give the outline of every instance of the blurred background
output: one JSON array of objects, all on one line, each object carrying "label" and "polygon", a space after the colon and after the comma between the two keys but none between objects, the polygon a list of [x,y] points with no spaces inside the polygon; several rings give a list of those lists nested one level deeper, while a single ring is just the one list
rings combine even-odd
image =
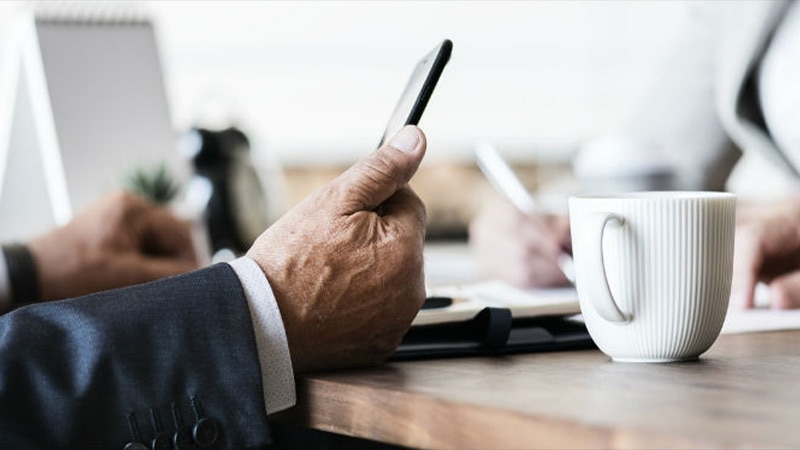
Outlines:
[{"label": "blurred background", "polygon": [[[83,9],[102,16],[101,10],[135,9],[145,11],[154,20],[174,126],[184,129],[203,115],[238,121],[288,165],[350,163],[375,146],[415,62],[445,37],[454,41],[454,54],[422,122],[436,149],[428,155],[436,159],[470,159],[475,139],[492,138],[509,156],[547,160],[565,160],[575,143],[614,124],[643,89],[662,52],[673,40],[683,21],[692,20],[685,2],[492,2],[472,1],[467,2],[251,1],[159,1],[130,3],[90,2]],[[0,2],[0,28],[7,31],[16,11],[31,7],[25,2]]]},{"label": "blurred background", "polygon": [[[273,217],[375,147],[415,62],[445,37],[454,42],[453,54],[420,124],[429,138],[428,157],[414,183],[428,204],[432,233],[459,236],[475,207],[494,194],[474,167],[473,154],[476,141],[489,140],[514,166],[531,189],[553,184],[559,192],[569,192],[570,161],[581,142],[615,129],[631,115],[647,93],[648,84],[662,67],[658,64],[682,31],[697,20],[697,1],[625,1],[469,1],[293,2],[271,1],[158,1],[150,2],[68,2],[66,6],[102,16],[105,11],[129,10],[147,17],[154,23],[171,120],[177,137],[191,127],[223,128],[234,124],[248,136],[259,173],[266,174]],[[32,7],[26,2],[0,2],[0,30],[7,30],[19,12]],[[8,34],[0,35],[0,49],[6,48]],[[0,82],[9,74],[0,71]]]}]

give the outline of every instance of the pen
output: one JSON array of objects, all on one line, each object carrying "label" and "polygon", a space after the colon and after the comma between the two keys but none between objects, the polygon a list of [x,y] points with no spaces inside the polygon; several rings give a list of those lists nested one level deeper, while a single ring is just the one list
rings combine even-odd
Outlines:
[{"label": "pen", "polygon": [[427,297],[421,309],[431,309],[442,308],[450,306],[453,304],[453,299],[449,297],[435,296]]},{"label": "pen", "polygon": [[[479,143],[475,149],[477,165],[494,187],[501,193],[520,211],[524,214],[529,215],[540,213],[544,210],[530,194],[506,162],[498,153],[490,143]],[[558,257],[557,263],[561,271],[570,282],[575,283],[574,270],[572,257],[564,250]]]}]

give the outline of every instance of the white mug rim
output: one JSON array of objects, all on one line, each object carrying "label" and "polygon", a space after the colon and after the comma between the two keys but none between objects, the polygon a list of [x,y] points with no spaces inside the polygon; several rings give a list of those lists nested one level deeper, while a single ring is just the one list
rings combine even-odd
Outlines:
[{"label": "white mug rim", "polygon": [[594,194],[576,195],[570,196],[570,199],[581,200],[651,200],[668,199],[672,200],[689,199],[728,199],[737,197],[734,193],[715,191],[637,191],[635,192],[600,194]]}]

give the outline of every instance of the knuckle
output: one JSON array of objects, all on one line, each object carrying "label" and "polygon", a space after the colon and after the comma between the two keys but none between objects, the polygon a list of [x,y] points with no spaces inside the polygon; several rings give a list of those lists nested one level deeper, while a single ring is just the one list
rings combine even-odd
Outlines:
[{"label": "knuckle", "polygon": [[358,172],[364,177],[377,184],[394,186],[395,189],[399,188],[402,181],[399,176],[396,162],[389,157],[386,152],[376,152],[370,157],[366,159],[360,164],[356,166]]},{"label": "knuckle", "polygon": [[123,190],[118,192],[114,194],[112,200],[121,211],[128,211],[140,208],[141,206],[145,204],[143,199],[137,195],[128,191]]},{"label": "knuckle", "polygon": [[427,221],[427,211],[425,203],[422,200],[411,188],[407,187],[398,191],[395,195],[403,197],[399,200],[411,211],[416,223],[413,225],[424,228]]},{"label": "knuckle", "polygon": [[[356,207],[359,209],[365,203],[362,194],[358,192],[347,191],[342,183],[329,183],[318,190],[314,195],[310,205],[317,213],[324,211],[338,211],[340,208],[346,210],[352,210],[349,208]],[[309,202],[304,205],[309,207]]]},{"label": "knuckle", "polygon": [[127,190],[122,190],[114,192],[113,197],[114,201],[122,205],[128,206],[140,204],[144,201],[140,196],[134,193]]},{"label": "knuckle", "polygon": [[417,221],[417,225],[424,229],[425,225],[427,221],[427,209],[425,204],[415,193],[411,192],[410,195],[409,202],[415,214]]},{"label": "knuckle", "polygon": [[787,309],[791,307],[790,295],[789,288],[783,283],[778,281],[773,283],[770,289],[770,295],[772,306],[777,309]]}]

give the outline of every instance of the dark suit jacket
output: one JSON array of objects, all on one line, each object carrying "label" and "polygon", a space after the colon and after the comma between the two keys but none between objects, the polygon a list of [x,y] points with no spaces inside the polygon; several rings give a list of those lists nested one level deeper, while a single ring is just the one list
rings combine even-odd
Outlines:
[{"label": "dark suit jacket", "polygon": [[[153,437],[172,440],[177,426],[189,431],[203,418],[206,441],[214,440],[212,448],[244,448],[261,446],[269,442],[270,436],[265,409],[261,374],[251,320],[243,291],[233,270],[225,263],[198,271],[146,284],[63,301],[28,306],[0,316],[0,448],[122,448],[129,442],[142,442],[150,449]],[[213,439],[213,425],[217,425],[219,435]]]}]

